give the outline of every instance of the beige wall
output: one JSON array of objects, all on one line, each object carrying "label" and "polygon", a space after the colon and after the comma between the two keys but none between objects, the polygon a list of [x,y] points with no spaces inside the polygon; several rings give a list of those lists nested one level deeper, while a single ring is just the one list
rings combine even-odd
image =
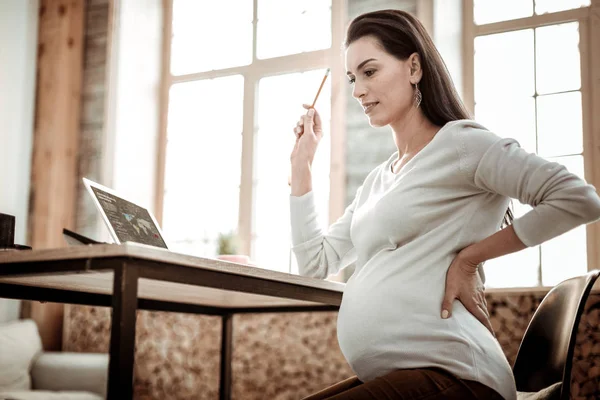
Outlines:
[{"label": "beige wall", "polygon": [[[15,243],[25,244],[27,233],[29,187],[35,96],[35,77],[38,17],[38,0],[1,0],[0,5],[0,154],[0,212],[16,216]],[[0,299],[0,323],[18,318],[20,301]]]}]

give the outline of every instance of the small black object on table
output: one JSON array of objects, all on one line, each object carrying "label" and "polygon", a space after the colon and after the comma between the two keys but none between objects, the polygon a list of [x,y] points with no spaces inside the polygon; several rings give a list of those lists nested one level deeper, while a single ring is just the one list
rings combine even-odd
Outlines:
[{"label": "small black object on table", "polygon": [[6,214],[0,213],[0,251],[5,250],[23,250],[32,249],[28,246],[20,245],[14,243],[15,229],[15,216],[10,215]]}]

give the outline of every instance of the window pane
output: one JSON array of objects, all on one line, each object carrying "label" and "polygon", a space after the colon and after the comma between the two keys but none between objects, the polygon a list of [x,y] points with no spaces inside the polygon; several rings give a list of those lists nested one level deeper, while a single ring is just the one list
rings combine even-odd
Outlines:
[{"label": "window pane", "polygon": [[510,137],[516,139],[525,150],[532,153],[536,152],[535,102],[533,97],[516,98],[504,97],[506,98],[499,97],[495,99],[491,98],[484,102],[475,104],[475,117],[477,121],[493,132],[502,137]]},{"label": "window pane", "polygon": [[585,226],[580,226],[560,236],[546,242],[542,244],[542,284],[545,286],[553,286],[569,278],[587,273],[586,234],[586,230]]},{"label": "window pane", "polygon": [[258,0],[257,51],[257,58],[263,59],[329,48],[331,44],[331,0],[306,0],[300,1]]},{"label": "window pane", "polygon": [[[581,275],[587,273],[587,261],[586,230],[585,226],[580,226],[564,234],[546,242],[541,245],[542,251],[542,283],[546,286],[553,286],[562,281],[577,275]],[[549,158],[549,160],[557,162],[564,165],[568,170],[584,179],[584,165],[583,156],[572,156],[566,157]]]},{"label": "window pane", "polygon": [[528,29],[505,33],[475,37],[475,101],[479,103],[490,98],[496,102],[499,97],[510,98],[534,96],[534,51],[533,30]]},{"label": "window pane", "polygon": [[545,13],[561,11],[571,9],[588,6],[590,5],[590,0],[535,0],[535,10],[536,14],[541,14]]},{"label": "window pane", "polygon": [[478,25],[527,17],[533,15],[533,0],[506,0],[502,1],[494,0],[474,0],[474,21]]},{"label": "window pane", "polygon": [[174,0],[173,9],[173,28],[171,64],[171,72],[175,75],[179,75],[251,64],[252,59],[252,40],[253,0],[226,0],[209,2],[193,0]]},{"label": "window pane", "polygon": [[484,265],[484,270],[486,277],[485,287],[489,288],[529,287],[538,285],[539,255],[539,247],[524,248],[524,250],[487,261]]},{"label": "window pane", "polygon": [[538,94],[545,94],[580,89],[581,83],[580,58],[579,47],[579,26],[578,22],[542,27],[536,29],[536,88]]},{"label": "window pane", "polygon": [[581,92],[573,92],[537,97],[538,146],[538,153],[542,156],[547,156],[568,155],[582,153],[583,148]]},{"label": "window pane", "polygon": [[[540,252],[539,246],[528,248],[521,251],[490,260],[485,263],[484,268],[486,279],[485,286],[499,288],[537,286],[540,262],[539,252]],[[514,218],[517,219],[533,209],[528,205],[521,204],[518,200],[512,199]]]},{"label": "window pane", "polygon": [[[296,73],[262,78],[259,83],[258,118],[258,131],[255,137],[255,201],[253,259],[261,267],[288,272],[290,256],[291,234],[289,212],[289,195],[288,176],[290,172],[290,156],[295,140],[293,128],[301,115],[307,111],[300,106],[304,103],[312,103],[325,71],[317,70],[303,73]],[[329,134],[330,104],[331,91],[328,79],[319,97],[316,107],[322,117],[324,126],[324,135],[319,145],[313,164],[313,187],[323,227],[328,225],[328,210],[330,142]]]},{"label": "window pane", "polygon": [[237,230],[238,223],[239,195],[243,105],[243,76],[238,75],[210,80],[196,81],[176,84],[171,87],[169,102],[167,149],[166,154],[163,228],[173,250],[203,256],[213,257],[216,253],[216,240],[219,233]]}]

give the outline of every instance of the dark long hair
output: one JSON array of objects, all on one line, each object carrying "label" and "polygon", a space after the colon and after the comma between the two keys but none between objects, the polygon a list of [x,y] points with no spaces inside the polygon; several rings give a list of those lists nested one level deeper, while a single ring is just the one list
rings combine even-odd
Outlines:
[{"label": "dark long hair", "polygon": [[[456,90],[446,66],[431,38],[420,21],[412,15],[404,11],[390,9],[365,13],[355,18],[348,26],[345,43],[346,48],[355,41],[366,36],[371,36],[377,39],[380,44],[387,53],[402,61],[407,60],[410,55],[416,52],[420,57],[423,75],[419,85],[422,96],[421,108],[427,119],[437,126],[443,126],[451,121],[471,118]],[[509,206],[504,216],[501,227],[505,227],[512,223],[513,215]]]}]

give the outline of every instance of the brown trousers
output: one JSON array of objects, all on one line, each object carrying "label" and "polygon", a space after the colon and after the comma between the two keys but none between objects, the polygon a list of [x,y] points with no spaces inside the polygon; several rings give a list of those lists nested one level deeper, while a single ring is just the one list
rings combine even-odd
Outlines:
[{"label": "brown trousers", "polygon": [[397,370],[365,383],[361,382],[356,376],[347,379],[305,398],[304,400],[422,400],[452,399],[469,400],[499,400],[503,399],[496,391],[478,382],[460,379],[439,368],[422,368],[424,369]]}]

